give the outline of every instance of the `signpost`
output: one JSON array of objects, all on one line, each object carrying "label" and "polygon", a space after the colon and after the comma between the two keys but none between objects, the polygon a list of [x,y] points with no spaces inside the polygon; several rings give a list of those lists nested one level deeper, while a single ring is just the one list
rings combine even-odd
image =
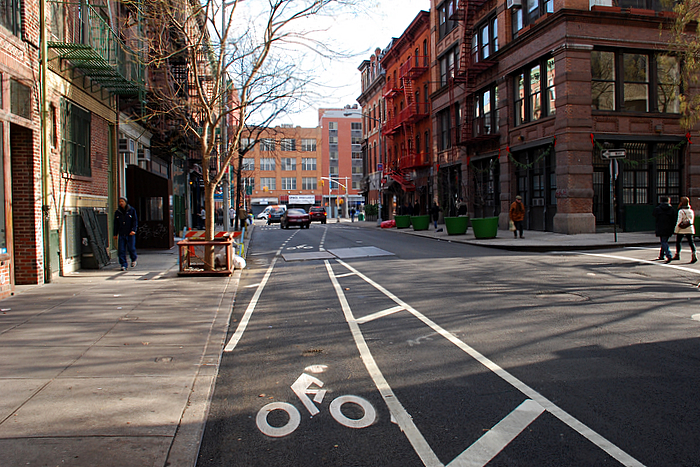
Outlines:
[{"label": "signpost", "polygon": [[619,165],[617,160],[626,158],[626,150],[624,149],[606,149],[601,152],[601,158],[606,159],[610,161],[610,188],[612,208],[612,220],[614,228],[614,241],[617,242],[617,224],[616,219],[617,209],[615,185],[619,172]]}]

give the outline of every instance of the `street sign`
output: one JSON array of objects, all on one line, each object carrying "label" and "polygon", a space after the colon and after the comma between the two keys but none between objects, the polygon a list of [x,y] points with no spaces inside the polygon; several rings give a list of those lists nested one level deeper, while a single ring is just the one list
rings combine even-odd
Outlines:
[{"label": "street sign", "polygon": [[605,150],[601,153],[601,157],[604,159],[619,159],[626,158],[626,150],[624,149],[611,149],[609,150]]},{"label": "street sign", "polygon": [[383,165],[382,163],[378,163],[377,166],[377,171],[383,171]]}]

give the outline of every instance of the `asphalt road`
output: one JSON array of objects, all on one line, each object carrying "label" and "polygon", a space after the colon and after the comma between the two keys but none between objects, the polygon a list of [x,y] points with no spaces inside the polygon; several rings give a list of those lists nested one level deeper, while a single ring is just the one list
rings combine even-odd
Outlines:
[{"label": "asphalt road", "polygon": [[433,465],[468,466],[700,466],[700,413],[699,292],[700,268],[674,262],[672,267],[646,261],[657,257],[658,248],[572,253],[513,253],[340,224],[313,224],[309,230],[283,230],[276,226],[256,227],[235,305],[227,350],[224,354],[197,466],[410,466]]}]

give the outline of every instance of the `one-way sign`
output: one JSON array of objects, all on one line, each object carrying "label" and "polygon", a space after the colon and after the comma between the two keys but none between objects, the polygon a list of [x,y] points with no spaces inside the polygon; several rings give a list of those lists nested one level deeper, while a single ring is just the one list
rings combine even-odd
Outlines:
[{"label": "one-way sign", "polygon": [[619,159],[626,158],[626,150],[624,149],[611,149],[609,150],[605,150],[601,153],[601,157],[604,159]]}]

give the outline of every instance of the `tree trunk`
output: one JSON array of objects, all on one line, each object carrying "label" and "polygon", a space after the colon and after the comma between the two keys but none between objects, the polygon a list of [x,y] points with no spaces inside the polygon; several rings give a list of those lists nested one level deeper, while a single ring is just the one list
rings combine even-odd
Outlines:
[{"label": "tree trunk", "polygon": [[[215,220],[214,197],[215,187],[210,181],[205,181],[205,209],[206,213],[205,226],[205,240],[209,241],[213,240],[215,233]],[[205,270],[215,270],[215,253],[214,246],[207,246],[205,249],[204,256]]]}]

